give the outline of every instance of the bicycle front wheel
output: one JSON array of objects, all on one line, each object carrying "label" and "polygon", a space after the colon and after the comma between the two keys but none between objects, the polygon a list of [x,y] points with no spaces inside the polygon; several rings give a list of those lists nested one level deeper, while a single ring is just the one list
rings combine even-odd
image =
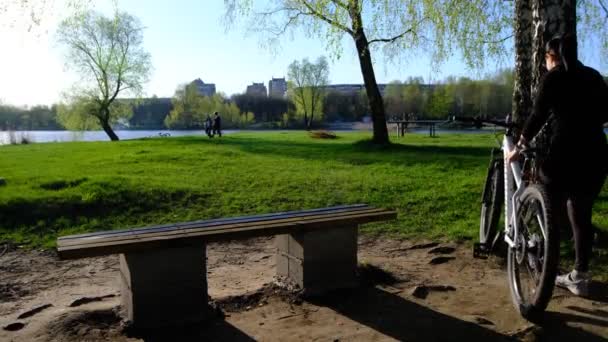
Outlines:
[{"label": "bicycle front wheel", "polygon": [[498,225],[501,214],[504,201],[504,163],[502,158],[496,158],[491,161],[485,185],[482,200],[479,235],[480,243],[485,245],[491,251],[498,239],[499,233]]},{"label": "bicycle front wheel", "polygon": [[554,222],[554,217],[547,193],[544,187],[537,185],[531,185],[525,189],[521,197],[521,205],[518,209],[516,217],[518,224],[518,242],[515,247],[508,250],[508,275],[510,288],[513,301],[516,308],[524,318],[534,322],[541,318],[551,298],[558,269],[559,255],[559,231]]}]

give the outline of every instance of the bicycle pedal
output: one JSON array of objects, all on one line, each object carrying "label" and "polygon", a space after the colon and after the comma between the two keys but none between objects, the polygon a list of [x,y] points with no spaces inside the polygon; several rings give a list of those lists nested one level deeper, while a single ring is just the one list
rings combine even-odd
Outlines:
[{"label": "bicycle pedal", "polygon": [[490,255],[490,250],[485,243],[475,243],[473,249],[473,257],[479,259],[487,259]]}]

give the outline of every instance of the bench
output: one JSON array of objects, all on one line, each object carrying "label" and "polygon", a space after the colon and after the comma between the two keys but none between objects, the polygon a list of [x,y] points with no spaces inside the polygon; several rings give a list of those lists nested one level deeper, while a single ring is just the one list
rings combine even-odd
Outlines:
[{"label": "bench", "polygon": [[120,254],[120,276],[122,304],[128,319],[138,328],[145,329],[199,322],[211,317],[214,312],[208,304],[205,243],[275,235],[277,275],[299,286],[307,294],[314,295],[340,288],[356,286],[357,250],[357,232],[359,224],[396,218],[396,212],[363,205],[350,205],[326,208],[242,217],[206,220],[133,229],[108,231],[59,237],[57,241],[57,248],[60,259],[73,259],[114,254]]}]

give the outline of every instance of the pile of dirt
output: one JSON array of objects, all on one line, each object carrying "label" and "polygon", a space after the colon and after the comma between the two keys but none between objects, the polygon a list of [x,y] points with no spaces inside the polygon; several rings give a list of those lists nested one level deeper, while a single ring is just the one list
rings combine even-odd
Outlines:
[{"label": "pile of dirt", "polygon": [[264,284],[263,288],[239,295],[229,296],[212,301],[212,305],[213,305],[225,312],[231,313],[252,310],[250,309],[267,305],[271,299],[279,299],[287,303],[298,305],[302,304],[304,298],[302,292],[290,286],[286,286],[278,282]]},{"label": "pile of dirt", "polygon": [[20,282],[0,282],[0,302],[9,302],[18,300],[30,294],[30,289],[29,291],[28,285]]},{"label": "pile of dirt", "polygon": [[79,311],[69,312],[61,315],[56,319],[48,324],[47,331],[50,340],[57,341],[81,341],[85,340],[89,341],[106,340],[110,340],[114,341],[127,339],[123,334],[124,326],[118,308],[113,309],[90,311]]}]

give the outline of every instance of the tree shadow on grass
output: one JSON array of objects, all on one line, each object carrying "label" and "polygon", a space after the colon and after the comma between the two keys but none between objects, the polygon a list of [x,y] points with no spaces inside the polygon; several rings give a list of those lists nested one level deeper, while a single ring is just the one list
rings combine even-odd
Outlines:
[{"label": "tree shadow on grass", "polygon": [[[193,203],[205,203],[211,201],[211,195],[207,193],[196,193],[181,189],[150,189],[139,185],[116,181],[118,182],[94,182],[81,192],[89,194],[89,198],[84,199],[82,195],[78,194],[65,195],[50,193],[45,196],[28,198],[16,197],[0,204],[0,227],[6,231],[15,231],[20,230],[26,234],[34,234],[42,236],[54,237],[59,231],[83,224],[87,224],[90,230],[113,228],[107,224],[115,217],[120,217],[127,220],[120,223],[127,226],[132,223],[136,223],[139,218],[151,212],[162,213],[171,212],[175,206],[187,207]],[[129,222],[130,217],[134,222]]]},{"label": "tree shadow on grass", "polygon": [[[321,142],[316,140],[309,143],[298,141],[249,137],[231,137],[221,141],[221,145],[232,147],[246,153],[325,161],[337,161],[353,165],[365,165],[379,163],[398,165],[418,163],[428,163],[449,162],[466,163],[465,168],[479,166],[479,162],[490,156],[490,147],[462,146],[442,146],[391,144],[387,146],[377,146],[366,140],[358,141],[351,144],[338,142]],[[166,143],[181,145],[200,145],[203,141],[196,139],[175,139]]]}]

